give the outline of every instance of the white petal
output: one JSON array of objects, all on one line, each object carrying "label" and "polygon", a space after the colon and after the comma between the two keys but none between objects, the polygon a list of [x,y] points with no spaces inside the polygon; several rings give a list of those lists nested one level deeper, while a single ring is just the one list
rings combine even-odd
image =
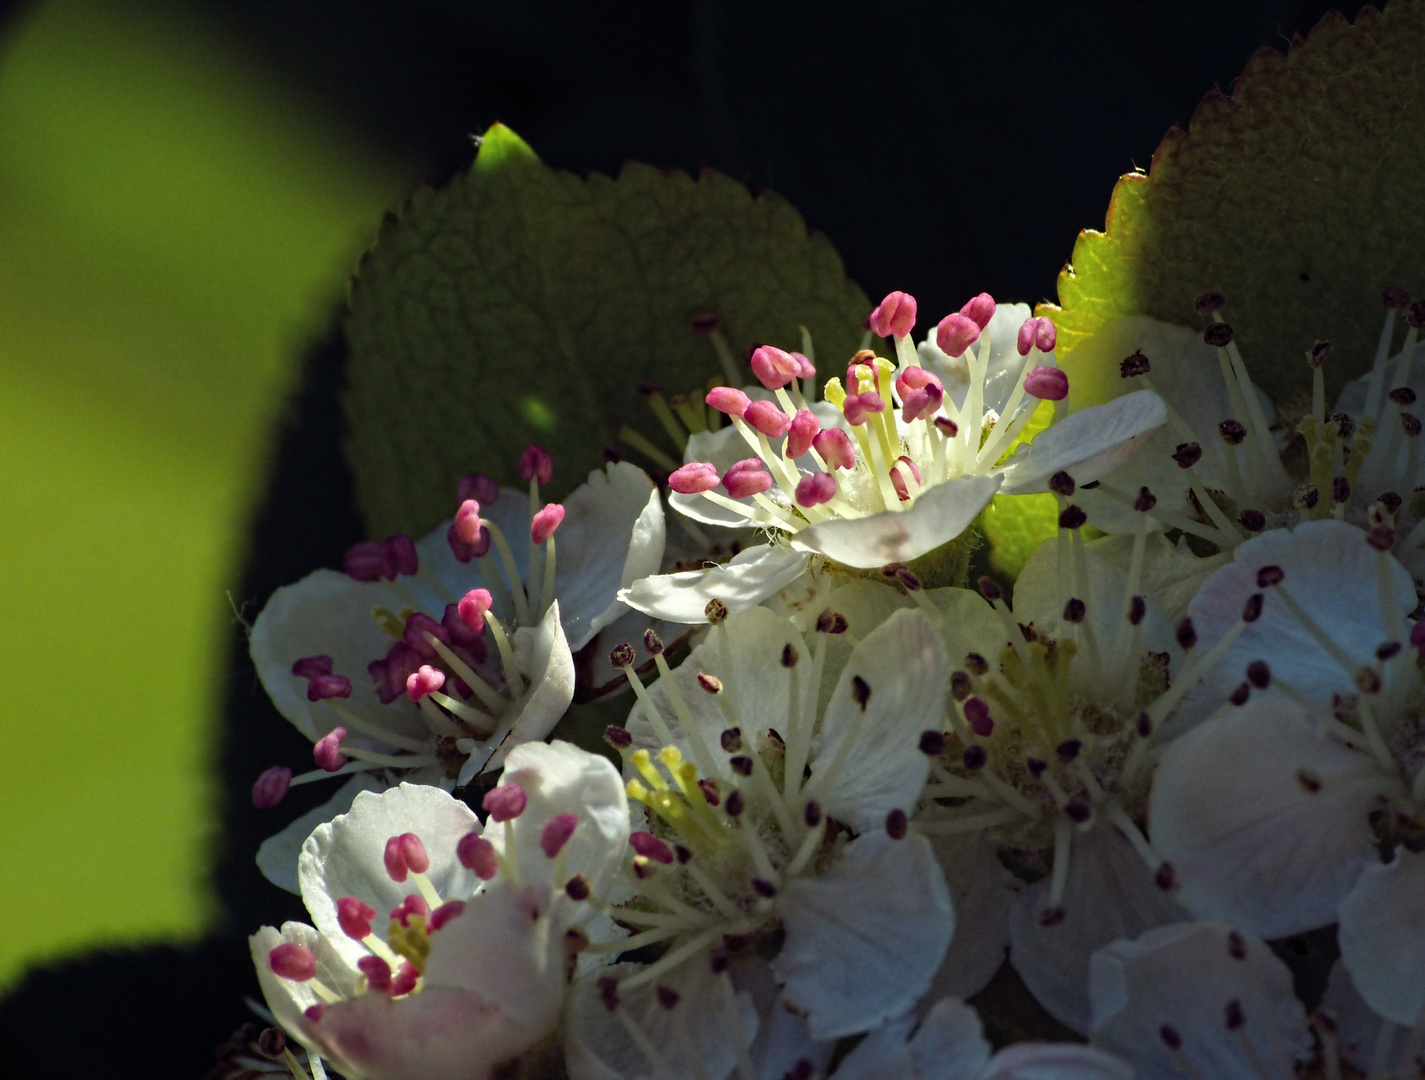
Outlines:
[{"label": "white petal", "polygon": [[294,661],[312,655],[330,655],[334,673],[349,678],[353,691],[342,707],[375,725],[409,737],[424,738],[429,734],[416,708],[402,697],[388,706],[379,703],[366,665],[385,656],[394,642],[372,619],[372,608],[379,605],[394,613],[415,602],[403,591],[408,585],[419,595],[415,598],[434,609],[438,596],[417,578],[401,578],[400,583],[358,582],[344,574],[325,569],[317,571],[293,585],[276,589],[257,619],[249,637],[249,649],[259,677],[278,711],[314,742],[341,723],[336,713],[326,703],[306,700],[307,681],[291,674]]},{"label": "white petal", "polygon": [[1020,887],[1017,879],[1000,863],[994,845],[978,837],[931,837],[931,843],[949,886],[958,927],[925,1002],[945,996],[970,997],[982,990],[1004,962],[1010,941],[1008,915]]},{"label": "white petal", "polygon": [[1067,471],[1078,484],[1091,483],[1107,475],[1131,458],[1151,433],[1166,423],[1167,415],[1163,402],[1155,393],[1145,390],[1132,393],[1105,404],[1079,410],[1056,422],[1020,448],[1003,468],[1004,491],[1013,495],[1048,491],[1048,479],[1059,471]]},{"label": "white petal", "polygon": [[831,1080],[888,1080],[892,1078],[911,1078],[919,1080],[909,1042],[914,1023],[913,1015],[908,1014],[882,1024],[862,1039],[837,1067]]},{"label": "white petal", "polygon": [[380,792],[382,785],[368,773],[359,773],[349,778],[328,801],[300,816],[279,832],[263,841],[256,856],[257,865],[268,881],[289,892],[301,895],[297,872],[300,853],[307,838],[317,826],[349,811],[356,795],[362,791]]},{"label": "white petal", "polygon": [[1246,664],[1265,659],[1274,674],[1315,705],[1329,709],[1333,692],[1355,693],[1352,677],[1357,666],[1375,663],[1374,650],[1385,641],[1406,641],[1409,629],[1404,617],[1418,604],[1412,577],[1393,557],[1388,557],[1390,594],[1389,610],[1382,611],[1377,581],[1379,554],[1366,543],[1364,531],[1343,523],[1327,520],[1301,523],[1293,531],[1271,530],[1236,547],[1233,562],[1211,575],[1188,608],[1199,638],[1198,651],[1204,654],[1238,623],[1246,597],[1258,591],[1255,578],[1260,567],[1275,565],[1286,571],[1283,587],[1352,661],[1348,671],[1320,646],[1270,589],[1266,590],[1262,618],[1247,627],[1204,680],[1204,688],[1224,699],[1241,681]]},{"label": "white petal", "polygon": [[661,501],[656,487],[643,471],[630,463],[621,462],[590,472],[587,482],[576,488],[564,502],[566,515],[556,534],[556,592],[570,649],[577,651],[602,627],[613,621],[623,610],[616,596],[620,588],[657,571],[663,555],[665,532]]},{"label": "white petal", "polygon": [[989,1060],[991,1048],[983,1033],[983,1026],[975,1010],[956,998],[948,997],[937,1001],[924,1018],[911,1041],[916,1080],[978,1080]]},{"label": "white petal", "polygon": [[914,560],[957,537],[967,529],[1001,486],[1000,476],[966,475],[930,487],[905,511],[885,511],[861,518],[833,519],[807,527],[791,536],[790,542],[796,550],[817,553],[848,567],[877,568],[892,562]]},{"label": "white petal", "polygon": [[[1130,1060],[1144,1079],[1184,1075],[1160,1033],[1169,1024],[1182,1040],[1180,1053],[1196,1075],[1221,1080],[1260,1080],[1263,1074],[1256,1063],[1263,1062],[1270,1076],[1294,1077],[1294,1063],[1311,1054],[1312,1042],[1304,1009],[1295,996],[1290,970],[1260,941],[1239,935],[1236,941],[1246,948],[1244,958],[1234,957],[1229,944],[1230,926],[1218,923],[1190,923],[1158,928],[1132,941],[1118,941],[1097,953],[1092,960],[1093,1044]],[[1239,1030],[1228,1032],[1224,1012],[1230,1001],[1239,1002],[1245,1022]]]},{"label": "white petal", "polygon": [[[695,726],[691,732],[685,729],[662,678],[648,690],[659,720],[685,755],[697,761],[692,745],[695,740],[707,748],[721,775],[732,776],[719,743],[720,733],[731,726],[741,727],[743,738],[754,744],[772,727],[785,738],[790,736],[791,673],[780,662],[785,648],[802,649],[802,637],[792,622],[763,608],[751,608],[717,626],[672,674]],[[634,705],[626,724],[636,746],[656,750],[665,744],[647,704],[641,701]],[[723,692],[709,695],[696,680],[700,673],[722,679]],[[810,688],[803,686],[803,693],[809,696]],[[799,720],[806,710],[799,710]]]},{"label": "white petal", "polygon": [[363,792],[355,797],[351,811],[315,828],[303,847],[298,872],[303,899],[315,925],[352,964],[368,953],[364,946],[344,935],[338,920],[336,902],[350,895],[377,909],[372,931],[384,940],[391,910],[417,889],[413,880],[397,883],[388,876],[384,863],[384,848],[389,838],[411,832],[419,836],[431,860],[427,876],[444,899],[462,899],[472,894],[477,882],[473,874],[460,865],[455,853],[456,844],[467,833],[480,830],[479,820],[471,809],[439,788],[405,783],[381,793]]},{"label": "white petal", "polygon": [[838,1045],[835,1040],[817,1041],[812,1039],[805,1018],[786,1008],[781,999],[781,993],[766,962],[760,959],[746,958],[733,962],[729,972],[738,991],[747,993],[757,1016],[756,1036],[748,1053],[758,1080],[782,1080],[803,1059],[810,1063],[823,1076]]},{"label": "white petal", "polygon": [[563,716],[573,699],[575,684],[574,663],[561,621],[561,605],[557,600],[545,614],[537,628],[519,628],[513,635],[512,648],[517,665],[531,682],[526,694],[511,707],[488,742],[472,754],[461,769],[458,782],[465,785],[475,774],[500,767],[511,750],[518,746],[544,739]]},{"label": "white petal", "polygon": [[549,917],[553,905],[565,906],[548,885],[537,883],[514,885],[498,877],[466,902],[466,908],[431,935],[431,949],[426,963],[424,991],[439,987],[467,991],[498,1007],[501,1012],[538,1037],[550,1032],[556,1025],[564,997],[566,957],[563,946],[564,921]]},{"label": "white petal", "polygon": [[309,1049],[318,1048],[319,1040],[313,1035],[313,1026],[304,1015],[305,1009],[324,1002],[309,982],[301,982],[277,976],[272,970],[269,958],[273,949],[285,943],[300,944],[312,951],[317,961],[317,979],[337,994],[345,995],[354,992],[360,975],[314,927],[299,922],[287,922],[280,930],[266,925],[249,938],[250,952],[264,999],[279,1025]]},{"label": "white petal", "polygon": [[1384,1019],[1370,1008],[1358,993],[1344,964],[1338,961],[1331,969],[1321,1007],[1331,1015],[1337,1024],[1336,1045],[1340,1058],[1365,1076],[1384,1076],[1400,1060],[1408,1042],[1409,1028]]},{"label": "white petal", "polygon": [[[528,796],[527,807],[515,823],[520,874],[548,877],[554,866],[539,847],[540,831],[557,814],[572,813],[580,820],[560,856],[566,878],[554,884],[561,888],[566,879],[582,872],[590,881],[594,894],[602,894],[623,862],[630,830],[627,799],[621,777],[608,759],[561,740],[551,743],[529,742],[511,751],[500,784],[518,783]],[[497,849],[505,850],[504,830],[491,830],[490,837]]]},{"label": "white petal", "polygon": [[1425,1016],[1425,856],[1399,847],[1391,863],[1369,865],[1339,907],[1341,958],[1361,996],[1376,1013],[1398,1024],[1414,1026]]},{"label": "white petal", "polygon": [[778,902],[787,935],[781,952],[772,963],[773,972],[785,985],[784,999],[807,1014],[813,1039],[828,1039],[865,1031],[909,1009],[927,989],[953,934],[954,922],[949,892],[927,840],[913,833],[897,841],[878,831],[852,841],[833,865],[821,874],[797,879],[786,886]]},{"label": "white petal", "polygon": [[[975,1080],[1134,1080],[1134,1069],[1122,1059],[1090,1046],[1025,1042],[1012,1045],[998,1052],[991,1060],[987,1069]],[[1137,1080],[1150,1080],[1147,1076]]]},{"label": "white petal", "polygon": [[[1028,559],[1014,586],[1013,611],[1016,622],[1035,625],[1036,630],[1077,640],[1082,632],[1064,623],[1063,610],[1071,595],[1084,602],[1087,619],[1103,649],[1112,649],[1126,626],[1125,616],[1130,604],[1128,562],[1112,558],[1114,546],[1102,549],[1103,542],[1117,546],[1118,537],[1086,545],[1084,561],[1089,582],[1078,581],[1071,552],[1066,546],[1061,552],[1058,539],[1042,543]],[[1141,579],[1135,594],[1145,598],[1146,610],[1141,629],[1143,651],[1167,652],[1174,659],[1173,668],[1181,654],[1168,621],[1149,582]],[[1160,553],[1167,541],[1155,533],[1145,546],[1145,569],[1150,564],[1146,554],[1150,548]],[[1073,667],[1075,674],[1086,674],[1087,666],[1081,663]],[[1096,693],[1096,687],[1074,687],[1081,693]]]},{"label": "white petal", "polygon": [[[929,759],[918,748],[924,731],[942,732],[949,675],[946,653],[938,632],[923,611],[909,610],[895,613],[852,651],[826,710],[822,726],[822,742],[813,759],[808,789],[830,814],[861,832],[883,828],[888,813],[897,809],[910,813],[929,773]],[[856,697],[856,680],[870,689],[869,699],[859,704]]]},{"label": "white petal", "polygon": [[749,995],[741,993],[736,996],[736,1013],[729,1009],[725,990],[717,985],[707,963],[696,961],[681,965],[658,982],[680,995],[679,1003],[669,1010],[658,1005],[654,984],[646,983],[631,991],[619,991],[620,1008],[635,1022],[665,1061],[667,1071],[661,1072],[640,1050],[624,1026],[602,1003],[597,985],[600,977],[628,978],[639,970],[638,964],[615,964],[576,980],[571,988],[563,1031],[565,1062],[571,1080],[654,1080],[663,1076],[688,1077],[699,1075],[685,1063],[684,1047],[691,1047],[704,1076],[712,1080],[723,1080],[736,1066],[736,1032],[751,1042],[757,1030],[757,1016]]},{"label": "white petal", "polygon": [[[1197,469],[1211,488],[1227,487],[1225,447],[1216,436],[1216,424],[1235,413],[1220,371],[1216,349],[1203,343],[1201,331],[1164,323],[1142,316],[1128,316],[1117,320],[1074,347],[1068,366],[1071,382],[1071,401],[1077,409],[1085,402],[1103,402],[1130,391],[1135,382],[1119,379],[1120,360],[1139,349],[1151,360],[1150,384],[1168,406],[1182,418],[1206,451]],[[1116,471],[1109,482],[1120,491],[1135,493],[1145,485],[1156,495],[1162,508],[1190,514],[1187,498],[1189,474],[1171,458],[1176,446],[1187,440],[1175,426],[1165,426],[1152,433],[1138,453]],[[1110,531],[1133,531],[1135,512],[1095,490],[1076,494],[1075,499],[1090,515],[1090,523]],[[1256,396],[1270,425],[1275,414],[1271,403],[1259,389]],[[1285,498],[1287,491],[1272,493],[1277,498]]]},{"label": "white petal", "polygon": [[527,1050],[545,1034],[520,1025],[486,999],[466,991],[443,987],[430,987],[396,1001],[380,993],[369,993],[332,1005],[314,1029],[325,1051],[335,1058],[345,1075],[378,1077],[382,1080],[494,1080],[500,1067]]},{"label": "white petal", "polygon": [[1053,926],[1043,926],[1040,919],[1049,899],[1050,881],[1046,878],[1026,888],[1015,901],[1010,914],[1011,962],[1036,998],[1057,1019],[1082,1034],[1088,1030],[1091,1018],[1088,999],[1089,967],[1092,953],[1118,938],[1133,937],[1150,928],[1185,919],[1188,915],[1154,883],[1153,875],[1122,834],[1105,822],[1087,833],[1074,835],[1067,881],[1062,902],[1065,918]]},{"label": "white petal", "polygon": [[707,569],[645,577],[619,592],[619,601],[656,618],[686,624],[706,623],[705,607],[713,598],[722,601],[731,614],[754,607],[791,584],[806,571],[809,560],[808,555],[776,545],[759,545],[742,550],[726,564],[714,564]]},{"label": "white petal", "polygon": [[1157,851],[1173,866],[1180,885],[1179,901],[1201,918],[1220,918],[1267,939],[1285,936],[1333,922],[1337,905],[1365,865],[1375,857],[1367,816],[1380,789],[1373,760],[1332,740],[1323,740],[1295,706],[1278,698],[1257,698],[1192,730],[1170,744],[1157,771],[1150,803],[1150,831]]}]

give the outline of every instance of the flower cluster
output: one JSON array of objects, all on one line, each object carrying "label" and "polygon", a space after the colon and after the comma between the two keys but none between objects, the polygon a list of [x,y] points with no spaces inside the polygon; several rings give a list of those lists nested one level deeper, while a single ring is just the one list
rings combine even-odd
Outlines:
[{"label": "flower cluster", "polygon": [[[1425,309],[1392,289],[1375,365],[1327,411],[1321,342],[1306,355],[1315,385],[1310,410],[1292,416],[1253,386],[1215,293],[1197,298],[1205,331],[1124,318],[1080,346],[1076,365],[1110,363],[1124,392],[1083,407],[1056,359],[1055,325],[981,293],[915,342],[916,301],[893,292],[869,315],[867,346],[820,386],[809,349],[754,348],[746,386],[716,384],[686,412],[696,420],[663,490],[632,463],[610,464],[557,504],[544,501],[555,463],[535,446],[519,462],[527,493],[474,474],[459,482],[452,517],[418,543],[402,535],[352,548],[342,572],[324,570],[274,594],[251,632],[252,657],[274,703],[313,743],[313,770],[268,769],[252,789],[258,806],[276,807],[291,785],[342,774],[347,786],[265,843],[258,860],[272,881],[300,893],[312,920],[255,933],[251,953],[276,1030],[231,1051],[319,1078],[329,1066],[352,1080],[569,1077],[573,1080],[956,1080],[1399,1077],[1425,1073],[1425,626],[1415,621],[1425,567],[1416,356]],[[979,517],[992,497],[1052,494],[1059,524],[1013,580],[965,572]],[[570,704],[618,694],[602,706],[601,741]],[[669,513],[686,541],[664,542]]]}]

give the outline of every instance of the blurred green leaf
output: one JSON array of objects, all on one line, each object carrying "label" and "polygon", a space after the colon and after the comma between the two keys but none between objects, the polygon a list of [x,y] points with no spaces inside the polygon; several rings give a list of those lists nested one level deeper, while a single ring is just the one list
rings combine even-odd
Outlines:
[{"label": "blurred green leaf", "polygon": [[227,593],[242,555],[249,508],[271,450],[272,427],[306,339],[323,325],[380,209],[403,184],[404,173],[377,159],[183,3],[55,0],[30,6],[7,30],[0,66],[0,500],[5,509],[4,559],[0,561],[0,647],[13,670],[0,746],[12,767],[0,789],[0,830],[9,862],[42,888],[0,887],[0,987],[37,960],[98,945],[197,937],[216,916],[209,875],[218,847],[220,804],[213,776],[232,611]]},{"label": "blurred green leaf", "polygon": [[1330,393],[1369,368],[1382,322],[1381,289],[1390,284],[1425,293],[1425,138],[1425,4],[1396,2],[1381,13],[1366,6],[1352,25],[1333,12],[1284,56],[1266,46],[1251,58],[1228,98],[1215,89],[1204,98],[1186,131],[1174,126],[1153,156],[1150,172],[1123,176],[1114,189],[1104,232],[1083,231],[1059,280],[1059,307],[1045,306],[1059,328],[1059,358],[1074,382],[1076,407],[1117,395],[1117,371],[1078,370],[1073,345],[1122,314],[1143,314],[1185,325],[1199,325],[1191,303],[1200,292],[1217,289],[1229,298],[1223,316],[1232,326],[1254,379],[1279,402],[1310,386],[1303,355],[1317,338],[1335,344],[1327,371]]},{"label": "blurred green leaf", "polygon": [[630,163],[616,180],[596,174],[585,179],[545,167],[513,132],[497,124],[485,135],[472,169],[443,191],[419,190],[398,219],[389,218],[353,285],[347,329],[351,350],[346,401],[349,454],[370,531],[420,533],[453,510],[456,481],[463,474],[479,470],[510,482],[523,446],[536,441],[555,454],[557,497],[597,467],[620,422],[651,430],[656,426],[637,386],[653,380],[674,392],[691,390],[721,370],[709,342],[690,329],[695,315],[715,313],[736,357],[755,342],[800,347],[799,325],[808,327],[819,355],[839,362],[857,349],[869,303],[825,237],[810,233],[794,208],[770,192],[754,198],[743,185],[708,169],[697,178]]}]

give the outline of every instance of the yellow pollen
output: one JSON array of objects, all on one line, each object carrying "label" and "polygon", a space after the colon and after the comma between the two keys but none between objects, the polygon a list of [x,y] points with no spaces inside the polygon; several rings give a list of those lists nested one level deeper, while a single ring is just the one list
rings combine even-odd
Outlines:
[{"label": "yellow pollen", "polygon": [[668,745],[660,750],[658,756],[660,762],[669,770],[670,774],[675,774],[678,767],[683,761],[683,756],[681,752],[676,746]]},{"label": "yellow pollen", "polygon": [[839,409],[842,407],[847,395],[839,378],[833,377],[827,381],[824,387],[823,398]]},{"label": "yellow pollen", "polygon": [[662,775],[654,765],[647,749],[640,749],[631,755],[630,760],[634,766],[652,788],[659,790],[666,790],[668,786]]},{"label": "yellow pollen", "polygon": [[388,941],[392,951],[408,960],[418,973],[423,973],[426,959],[430,951],[430,940],[425,917],[417,914],[407,915],[405,927],[398,921],[392,922],[388,932]]}]

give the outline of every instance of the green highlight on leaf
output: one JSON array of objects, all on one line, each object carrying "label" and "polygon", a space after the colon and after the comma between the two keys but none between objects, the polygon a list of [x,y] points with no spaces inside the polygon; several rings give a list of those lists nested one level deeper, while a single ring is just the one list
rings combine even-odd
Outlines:
[{"label": "green highlight on leaf", "polygon": [[1215,89],[1202,100],[1187,129],[1170,129],[1152,160],[1150,171],[1122,176],[1113,192],[1104,232],[1083,231],[1058,283],[1059,306],[1042,306],[1059,328],[1059,360],[1070,375],[1078,408],[1117,395],[1117,371],[1087,370],[1073,358],[1076,344],[1121,315],[1142,314],[1189,326],[1201,325],[1191,303],[1203,291],[1221,291],[1229,300],[1221,316],[1232,325],[1254,380],[1283,404],[1310,387],[1304,353],[1319,338],[1335,345],[1326,369],[1329,395],[1369,368],[1382,321],[1381,289],[1391,284],[1425,294],[1425,138],[1425,4],[1396,1],[1382,13],[1367,6],[1352,25],[1332,12],[1304,39],[1296,37],[1285,56],[1266,46],[1251,58],[1228,98]]},{"label": "green highlight on leaf", "polygon": [[346,448],[371,534],[424,531],[453,510],[457,478],[477,470],[513,482],[519,453],[536,441],[552,452],[557,470],[550,495],[557,499],[599,466],[621,422],[657,438],[658,424],[639,391],[640,382],[655,382],[678,394],[704,385],[722,370],[710,341],[692,331],[694,317],[714,313],[735,357],[760,342],[800,349],[800,325],[808,327],[818,354],[833,367],[857,349],[869,303],[826,238],[810,233],[796,210],[771,192],[753,196],[743,185],[711,170],[696,177],[630,163],[615,180],[598,174],[583,178],[546,167],[515,133],[498,123],[484,135],[473,167],[444,190],[418,190],[398,217],[388,217],[352,288],[346,329],[351,349],[345,407],[349,434]]}]

